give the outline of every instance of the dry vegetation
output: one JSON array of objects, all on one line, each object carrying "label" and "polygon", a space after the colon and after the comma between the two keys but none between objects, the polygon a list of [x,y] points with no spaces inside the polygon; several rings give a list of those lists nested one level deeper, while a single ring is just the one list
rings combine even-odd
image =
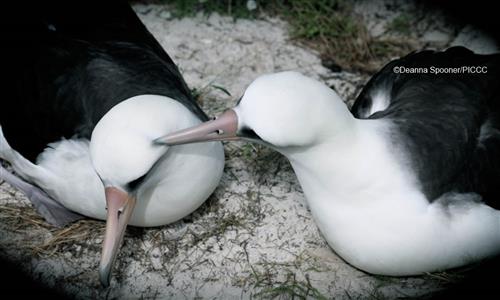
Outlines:
[{"label": "dry vegetation", "polygon": [[[390,59],[400,56],[414,49],[417,44],[416,40],[411,38],[379,37],[372,37],[367,30],[367,26],[362,17],[354,12],[352,1],[340,0],[319,0],[307,1],[301,0],[255,1],[257,7],[253,10],[247,10],[247,0],[218,0],[210,1],[188,0],[167,0],[162,2],[172,6],[177,17],[192,16],[201,11],[207,14],[214,12],[225,14],[238,18],[261,18],[265,16],[279,16],[290,23],[290,35],[293,41],[319,51],[325,66],[333,70],[346,70],[372,73],[377,70]],[[412,23],[411,17],[404,14],[392,21],[386,29],[390,31],[409,34]]]},{"label": "dry vegetation", "polygon": [[[275,299],[324,299],[329,298],[317,286],[318,278],[332,278],[331,287],[341,283],[342,274],[337,275],[332,265],[341,261],[325,263],[321,257],[308,250],[297,252],[290,251],[289,239],[283,240],[279,234],[265,241],[265,245],[272,245],[275,252],[286,259],[262,256],[253,239],[262,232],[267,218],[276,212],[272,206],[281,203],[268,201],[277,187],[286,195],[292,192],[301,193],[290,165],[281,155],[261,146],[241,143],[226,143],[225,147],[227,162],[224,177],[219,188],[199,209],[179,222],[169,225],[151,229],[129,228],[126,234],[124,247],[118,258],[116,281],[126,285],[127,265],[138,261],[146,265],[146,270],[159,274],[166,285],[170,285],[189,271],[199,271],[207,283],[217,280],[211,274],[219,269],[217,274],[227,276],[234,287],[238,287],[252,297]],[[353,11],[352,2],[338,0],[290,1],[258,1],[257,9],[249,11],[246,6],[247,0],[186,1],[175,0],[166,2],[174,8],[173,17],[191,16],[200,11],[221,13],[238,18],[261,18],[265,15],[277,15],[290,23],[290,37],[295,43],[315,49],[321,54],[323,65],[334,71],[348,70],[366,75],[377,69],[389,59],[414,49],[414,39],[399,39],[392,36],[371,37],[363,19]],[[79,221],[65,228],[55,228],[44,222],[26,200],[20,203],[10,203],[0,206],[0,227],[15,234],[15,239],[2,238],[2,253],[7,247],[34,257],[47,258],[68,255],[75,257],[91,254],[95,256],[87,279],[98,293],[102,292],[97,283],[96,271],[104,229],[104,222],[89,220]],[[349,293],[346,288],[344,299],[385,298],[381,290],[385,286],[394,286],[403,282],[412,282],[412,278],[400,280],[384,277],[373,277],[359,272],[360,276],[369,277],[370,285],[359,288],[358,294]],[[433,289],[438,289],[444,284],[455,282],[461,278],[461,272],[430,274],[425,278]],[[215,89],[227,95],[226,87],[211,83],[193,91],[206,110],[211,113],[216,109],[206,107],[211,100],[207,94]],[[387,31],[408,33],[413,21],[407,15],[402,15],[388,24]],[[308,239],[308,249],[328,248],[317,232],[313,239]],[[310,215],[298,216],[305,222],[313,224]],[[283,228],[281,235],[292,235],[296,233]],[[154,290],[143,298],[156,298]],[[300,205],[297,211],[302,214],[307,210]],[[232,270],[224,265],[238,266],[238,270]],[[213,253],[225,254],[222,259]],[[10,195],[14,198],[24,198],[19,195]],[[283,224],[269,224],[269,226],[280,226]],[[272,199],[279,202],[287,199]],[[241,182],[242,176],[247,181]]]}]

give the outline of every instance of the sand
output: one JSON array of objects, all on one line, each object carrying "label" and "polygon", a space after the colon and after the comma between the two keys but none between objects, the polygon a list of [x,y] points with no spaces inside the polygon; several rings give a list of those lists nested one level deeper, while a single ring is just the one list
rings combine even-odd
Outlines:
[{"label": "sand", "polygon": [[[164,299],[221,298],[228,299],[278,296],[283,299],[292,297],[349,299],[415,297],[429,295],[452,284],[454,274],[433,274],[416,277],[395,278],[369,275],[352,267],[336,255],[321,236],[307,207],[307,203],[289,163],[280,155],[262,147],[239,142],[225,145],[226,159],[225,172],[219,187],[201,208],[175,224],[149,229],[129,228],[115,267],[110,288],[100,287],[97,274],[103,231],[103,222],[89,221],[74,225],[71,233],[61,236],[61,231],[44,225],[28,225],[8,219],[0,220],[0,248],[2,256],[7,257],[44,285],[79,299]],[[199,92],[203,109],[212,116],[235,104],[247,85],[260,74],[288,70],[296,70],[327,83],[350,105],[370,76],[346,71],[335,73],[322,66],[319,54],[290,40],[287,23],[277,18],[266,17],[258,20],[236,20],[216,14],[175,19],[166,7],[159,5],[134,4],[134,8],[141,19],[178,65],[189,86]],[[445,47],[453,42],[474,40],[446,21],[438,21],[414,35],[423,47],[430,44]],[[367,21],[373,35],[382,35],[386,24],[399,13],[397,8],[388,9],[383,3],[374,4],[360,0],[356,9]],[[0,181],[0,208],[3,213],[20,205],[22,213],[33,212],[24,196]],[[407,11],[418,14],[419,10],[398,2]],[[228,96],[220,87],[228,91]]]}]

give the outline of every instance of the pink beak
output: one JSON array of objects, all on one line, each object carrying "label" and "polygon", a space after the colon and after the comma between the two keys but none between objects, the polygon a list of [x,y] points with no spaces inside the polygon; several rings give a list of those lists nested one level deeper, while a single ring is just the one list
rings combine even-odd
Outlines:
[{"label": "pink beak", "polygon": [[208,121],[199,125],[166,135],[155,140],[155,143],[166,145],[176,145],[192,143],[209,141],[232,140],[237,140],[238,118],[236,112],[231,109],[226,111],[214,120]]},{"label": "pink beak", "polygon": [[126,227],[130,219],[136,202],[135,198],[131,197],[125,192],[114,187],[105,187],[105,193],[107,205],[107,217],[105,237],[103,243],[102,250],[99,273],[101,283],[105,286],[109,285],[113,264],[117,256],[118,251],[122,243]]}]

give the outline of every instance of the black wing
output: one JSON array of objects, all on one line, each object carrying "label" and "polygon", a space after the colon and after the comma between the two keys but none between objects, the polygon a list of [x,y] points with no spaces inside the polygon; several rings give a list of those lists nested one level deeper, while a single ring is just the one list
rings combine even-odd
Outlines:
[{"label": "black wing", "polygon": [[[109,109],[121,101],[138,94],[156,94],[168,96],[179,101],[203,120],[209,119],[194,101],[188,88],[175,64],[138,18],[126,1],[41,1],[18,10],[12,9],[15,15],[3,19],[3,44],[0,51],[3,71],[0,123],[7,139],[13,148],[32,161],[51,142],[75,136],[89,138],[94,126]],[[24,13],[16,16],[16,11]]]},{"label": "black wing", "polygon": [[[500,54],[488,55],[477,55],[462,47],[453,47],[444,52],[424,51],[411,54],[401,59],[391,62],[372,78],[358,98],[351,111],[356,117],[375,119],[384,118],[390,120],[394,125],[393,139],[394,145],[403,151],[416,171],[424,193],[431,202],[446,192],[475,193],[480,194],[485,202],[496,208],[500,207]],[[376,89],[387,89],[383,92],[388,96],[389,104],[386,109],[370,114],[371,96],[378,93]],[[431,68],[460,68],[463,66],[480,66],[485,73],[457,72],[449,69],[449,73],[439,75],[431,73]],[[392,69],[401,66],[412,68],[426,68],[429,73],[408,74],[395,74]]]}]

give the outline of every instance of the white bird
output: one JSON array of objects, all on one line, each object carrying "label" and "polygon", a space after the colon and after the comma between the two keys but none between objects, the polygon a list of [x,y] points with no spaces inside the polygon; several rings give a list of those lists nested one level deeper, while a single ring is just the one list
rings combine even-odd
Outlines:
[{"label": "white bird", "polygon": [[290,161],[302,187],[316,224],[332,249],[353,266],[370,273],[396,276],[413,275],[459,267],[496,255],[500,252],[500,98],[500,55],[477,55],[464,48],[456,47],[443,52],[421,51],[391,62],[372,78],[361,93],[350,111],[336,93],[324,84],[295,72],[285,72],[261,76],[248,87],[238,105],[216,120],[160,138],[156,142],[172,145],[203,141],[241,138],[265,144],[286,156]]},{"label": "white bird", "polygon": [[175,148],[154,144],[154,139],[173,131],[198,124],[208,119],[196,103],[174,63],[140,21],[126,2],[116,1],[95,7],[91,1],[71,2],[65,4],[46,2],[28,9],[27,23],[10,24],[17,27],[3,40],[7,42],[2,48],[2,57],[9,58],[2,68],[10,76],[3,80],[5,92],[0,111],[0,158],[10,163],[17,176],[0,167],[0,178],[24,192],[43,216],[51,223],[60,226],[85,216],[107,221],[100,268],[100,280],[105,285],[109,284],[111,269],[121,243],[127,224],[138,226],[157,226],[174,222],[191,213],[205,201],[218,185],[224,166],[223,148],[219,142]]}]

